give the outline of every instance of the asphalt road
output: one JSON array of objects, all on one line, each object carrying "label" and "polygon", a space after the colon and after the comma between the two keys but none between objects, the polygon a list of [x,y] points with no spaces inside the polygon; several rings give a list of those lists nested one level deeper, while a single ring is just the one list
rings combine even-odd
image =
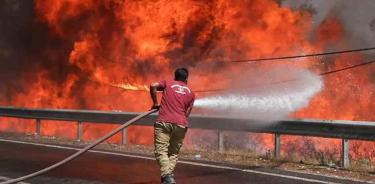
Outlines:
[{"label": "asphalt road", "polygon": [[[46,183],[51,184],[99,184],[110,183],[143,184],[160,183],[158,167],[155,161],[152,157],[103,152],[90,152],[77,159],[72,162],[36,178],[25,181],[25,183],[40,184]],[[211,163],[202,163],[185,161],[181,161],[178,165],[175,175],[178,184],[201,184],[254,183],[266,184],[273,183],[287,184],[294,183],[356,183],[351,181],[312,175],[261,168],[238,168],[226,166],[215,165]],[[63,159],[76,151],[67,147],[55,147],[0,140],[0,179],[11,178],[18,177],[39,170]]]}]

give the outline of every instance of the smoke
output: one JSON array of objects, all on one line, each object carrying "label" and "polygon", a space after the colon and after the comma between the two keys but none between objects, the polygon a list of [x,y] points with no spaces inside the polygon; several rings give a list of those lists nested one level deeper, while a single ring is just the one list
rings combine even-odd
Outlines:
[{"label": "smoke", "polygon": [[[261,73],[241,74],[241,78],[234,81],[239,81],[235,88],[218,95],[210,95],[196,100],[194,106],[209,114],[213,114],[221,116],[228,116],[246,118],[268,120],[274,120],[286,118],[291,113],[301,108],[305,107],[309,104],[309,100],[324,87],[321,78],[307,70],[297,69],[275,68],[263,74]],[[258,81],[260,77],[262,80]],[[256,84],[253,82],[257,80]]]},{"label": "smoke", "polygon": [[[38,94],[30,91],[35,88],[36,85],[42,86],[41,81],[47,81],[57,85],[63,83],[71,72],[76,71],[75,67],[66,62],[71,48],[71,43],[51,35],[47,24],[37,21],[35,17],[34,1],[10,0],[0,1],[0,61],[1,65],[0,70],[0,78],[2,81],[0,84],[0,103],[3,105],[16,105],[14,101],[17,99],[17,95],[24,97],[28,94],[32,94],[37,98]],[[53,86],[49,84],[40,88],[49,89]],[[34,101],[28,98],[24,103]]]},{"label": "smoke", "polygon": [[375,2],[372,0],[361,0],[360,2],[357,0],[344,0],[346,1],[338,0],[287,0],[283,2],[283,6],[292,7],[296,9],[308,9],[314,13],[312,25],[315,29],[324,22],[328,18],[332,16],[340,20],[343,26],[346,33],[345,38],[350,44],[350,46],[355,48],[372,47],[375,45],[375,14],[372,12],[375,8]]},{"label": "smoke", "polygon": [[12,87],[16,87],[14,79],[21,73],[23,62],[22,62],[24,54],[16,51],[16,49],[21,47],[25,47],[24,42],[27,42],[27,33],[26,31],[30,24],[31,20],[30,16],[32,8],[32,4],[28,3],[22,3],[15,1],[3,0],[5,1],[0,1],[0,62],[1,66],[0,69],[0,80],[1,78],[0,87],[0,101],[4,102],[3,101],[7,100],[12,92],[8,89]]}]

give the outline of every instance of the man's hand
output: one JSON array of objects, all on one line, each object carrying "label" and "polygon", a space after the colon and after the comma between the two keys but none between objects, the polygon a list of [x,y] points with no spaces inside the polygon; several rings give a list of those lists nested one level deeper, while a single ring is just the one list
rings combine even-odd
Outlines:
[{"label": "man's hand", "polygon": [[152,109],[154,109],[159,110],[160,106],[160,104],[153,104],[151,108]]}]

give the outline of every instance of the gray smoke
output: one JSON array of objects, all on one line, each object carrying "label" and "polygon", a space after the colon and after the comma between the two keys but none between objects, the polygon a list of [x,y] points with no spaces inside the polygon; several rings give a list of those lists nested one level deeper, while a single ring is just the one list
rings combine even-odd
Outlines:
[{"label": "gray smoke", "polygon": [[307,8],[314,12],[313,23],[312,21],[313,28],[318,27],[327,17],[332,16],[339,19],[343,25],[346,32],[345,34],[345,38],[348,42],[352,48],[358,48],[371,47],[375,46],[375,1],[373,0],[286,0],[283,2],[283,6],[292,7],[296,9]]}]

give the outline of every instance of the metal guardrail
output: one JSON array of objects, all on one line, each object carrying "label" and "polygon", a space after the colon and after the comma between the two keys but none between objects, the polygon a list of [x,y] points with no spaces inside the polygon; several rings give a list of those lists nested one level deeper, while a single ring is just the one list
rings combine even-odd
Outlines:
[{"label": "metal guardrail", "polygon": [[[280,155],[281,145],[280,143],[282,134],[336,138],[342,139],[342,146],[341,165],[344,167],[349,167],[349,139],[366,140],[375,141],[375,123],[369,122],[339,121],[307,120],[285,120],[271,123],[260,120],[207,116],[193,115],[189,118],[190,124],[190,128],[209,129],[218,131],[218,147],[219,151],[224,151],[224,140],[223,131],[240,131],[275,134],[274,156],[279,159]],[[0,116],[31,119],[36,119],[36,134],[40,135],[40,126],[41,120],[50,120],[75,121],[78,123],[77,134],[77,141],[82,140],[83,122],[121,124],[140,114],[136,113],[118,112],[83,110],[77,110],[37,109],[33,109],[10,107],[0,107]],[[137,125],[152,125],[158,115],[153,114],[134,124]],[[126,128],[123,132],[122,144],[126,144]]]}]

